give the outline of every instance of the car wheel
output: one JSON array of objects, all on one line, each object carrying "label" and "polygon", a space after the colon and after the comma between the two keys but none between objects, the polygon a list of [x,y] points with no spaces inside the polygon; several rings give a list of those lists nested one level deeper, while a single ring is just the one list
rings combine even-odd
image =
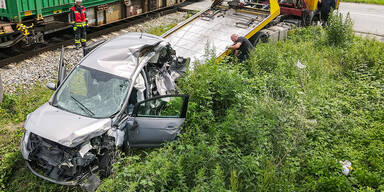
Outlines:
[{"label": "car wheel", "polygon": [[121,149],[123,152],[128,152],[130,149],[129,143],[128,139],[129,140],[128,132],[129,132],[127,127],[125,132],[123,144],[122,146]]},{"label": "car wheel", "polygon": [[268,42],[268,35],[266,33],[262,32],[258,32],[255,36],[253,40],[253,46],[255,46],[259,43],[264,43]]},{"label": "car wheel", "polygon": [[105,178],[111,175],[112,171],[112,166],[114,159],[115,155],[115,151],[114,150],[106,152],[103,156],[102,155],[99,161],[99,168],[100,166],[99,173],[101,178]]}]

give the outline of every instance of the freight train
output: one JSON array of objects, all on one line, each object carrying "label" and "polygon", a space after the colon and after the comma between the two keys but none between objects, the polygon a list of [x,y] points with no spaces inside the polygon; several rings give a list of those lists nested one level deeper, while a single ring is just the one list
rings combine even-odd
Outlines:
[{"label": "freight train", "polygon": [[[69,10],[74,4],[74,0],[0,0],[0,48],[8,48],[20,43],[24,46],[40,43],[44,43],[44,36],[56,32],[70,28],[69,17]],[[148,13],[154,11],[179,5],[187,0],[84,0],[83,4],[86,8],[88,19],[88,23],[90,27],[99,27],[133,17]]]}]

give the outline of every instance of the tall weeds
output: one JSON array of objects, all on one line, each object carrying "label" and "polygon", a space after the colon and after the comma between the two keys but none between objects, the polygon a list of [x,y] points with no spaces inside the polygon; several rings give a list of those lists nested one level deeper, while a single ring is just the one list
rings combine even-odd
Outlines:
[{"label": "tall weeds", "polygon": [[[211,60],[204,64],[198,65],[183,78],[179,85],[182,92],[191,95],[189,109],[181,138],[161,148],[138,154],[126,154],[114,165],[114,174],[103,182],[98,191],[257,191],[380,191],[384,190],[384,72],[384,44],[373,40],[366,40],[355,37],[350,32],[350,23],[341,19],[340,15],[333,15],[326,30],[319,27],[299,29],[292,32],[287,40],[283,42],[259,44],[253,52],[249,61],[240,64],[226,60],[218,64]],[[60,188],[23,173],[24,168],[17,169],[4,163],[21,159],[20,154],[7,158],[0,166],[7,177],[0,177],[0,182],[6,191],[70,191],[70,188]],[[29,107],[23,112],[20,107],[22,103],[18,96],[9,96],[4,104],[17,113],[24,114],[34,107]],[[349,177],[342,174],[339,160],[351,160],[353,169]],[[30,101],[41,102],[33,92]],[[296,65],[299,60],[306,68],[300,68]],[[4,118],[19,117],[23,115],[8,116]],[[16,183],[25,183],[22,187]]]},{"label": "tall weeds", "polygon": [[[191,95],[191,104],[181,140],[167,145],[145,156],[124,158],[115,168],[115,174],[100,187],[99,191],[339,191],[384,190],[384,163],[382,158],[384,149],[383,115],[383,75],[384,47],[382,43],[355,38],[352,33],[350,19],[343,20],[339,14],[335,14],[331,18],[325,31],[318,27],[295,30],[285,42],[262,44],[257,46],[249,61],[240,64],[226,61],[216,64],[212,61],[197,66],[182,80],[180,87],[183,92]],[[340,160],[349,160],[353,163],[354,171],[347,177],[341,173]],[[307,67],[302,69],[295,66],[298,60]]]},{"label": "tall weeds", "polygon": [[348,45],[351,43],[354,36],[353,25],[352,19],[350,17],[349,12],[345,18],[344,17],[341,13],[335,11],[330,14],[329,18],[329,22],[328,22],[326,27],[327,39],[329,45],[343,47]]}]

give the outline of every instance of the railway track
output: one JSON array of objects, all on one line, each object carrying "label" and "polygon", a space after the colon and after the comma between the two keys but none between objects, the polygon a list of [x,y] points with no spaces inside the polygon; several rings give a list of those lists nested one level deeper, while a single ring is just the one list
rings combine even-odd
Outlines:
[{"label": "railway track", "polygon": [[[8,65],[12,63],[22,61],[31,57],[35,56],[44,52],[56,49],[62,46],[62,45],[67,46],[73,44],[73,33],[70,27],[69,29],[52,34],[46,37],[46,44],[39,44],[33,47],[26,48],[18,47],[14,47],[6,49],[0,49],[0,68]],[[146,13],[132,18],[130,18],[114,23],[101,27],[96,27],[88,29],[87,39],[90,39],[98,37],[133,25],[138,24],[143,22],[160,16],[165,15],[179,11],[185,11],[187,10],[180,9],[179,6],[174,6],[176,7],[165,8]],[[184,5],[189,3],[185,3]]]}]

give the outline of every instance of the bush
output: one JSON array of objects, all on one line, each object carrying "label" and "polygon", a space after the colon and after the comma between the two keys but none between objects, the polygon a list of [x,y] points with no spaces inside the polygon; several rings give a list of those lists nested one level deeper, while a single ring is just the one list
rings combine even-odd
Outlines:
[{"label": "bush", "polygon": [[[187,117],[180,139],[157,149],[143,150],[123,156],[114,166],[114,174],[103,182],[97,191],[345,191],[379,191],[384,189],[384,144],[384,112],[383,108],[384,94],[383,78],[384,70],[384,48],[383,43],[345,36],[339,38],[349,39],[349,43],[337,42],[335,35],[341,35],[330,31],[342,31],[348,28],[341,20],[330,21],[330,26],[325,31],[317,26],[294,31],[285,42],[258,44],[249,61],[241,64],[225,61],[218,63],[211,61],[196,66],[180,82],[179,87],[182,92],[191,95]],[[74,189],[49,184],[27,173],[24,167],[17,167],[20,156],[11,154],[0,163],[3,175],[0,179],[7,191],[70,191]],[[19,119],[11,122],[21,122],[25,114],[47,99],[49,94],[40,99],[39,88],[35,88],[36,92],[16,95],[7,95],[2,110],[12,111],[17,114],[0,114],[7,119]],[[339,161],[351,160],[353,169],[347,177],[343,174]],[[35,103],[25,108],[20,106],[26,101]],[[297,60],[307,67],[301,69],[296,66]],[[12,187],[21,182],[27,183],[20,187]]]},{"label": "bush", "polygon": [[345,19],[344,19],[342,14],[338,12],[332,12],[329,17],[329,20],[326,27],[327,40],[329,45],[335,46],[344,47],[350,44],[354,36],[354,32],[352,28],[353,24],[351,19],[349,13],[347,15]]},{"label": "bush", "polygon": [[[384,151],[383,141],[382,106],[384,88],[382,84],[383,66],[383,44],[353,37],[349,21],[342,21],[338,14],[332,18],[326,31],[318,27],[297,30],[284,42],[261,44],[257,46],[249,61],[241,64],[226,61],[216,64],[212,61],[197,66],[181,81],[180,90],[191,95],[187,120],[184,127],[184,133],[179,141],[167,144],[165,148],[157,149],[145,156],[124,157],[116,167],[116,173],[101,186],[99,191],[269,191],[367,191],[384,189],[384,171],[381,151]],[[351,160],[354,169],[348,177],[342,174],[339,160]],[[299,59],[307,67],[299,70],[296,64]]]}]

